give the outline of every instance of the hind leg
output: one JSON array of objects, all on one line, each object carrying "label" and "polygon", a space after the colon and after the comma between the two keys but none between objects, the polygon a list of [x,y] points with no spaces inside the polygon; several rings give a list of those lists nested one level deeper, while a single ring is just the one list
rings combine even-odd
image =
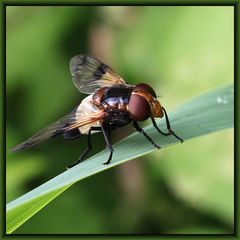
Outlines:
[{"label": "hind leg", "polygon": [[86,158],[87,154],[91,151],[92,147],[91,140],[91,132],[92,128],[90,128],[88,132],[87,141],[87,147],[82,153],[78,159],[77,161],[76,161],[71,165],[66,168],[69,169],[73,167],[78,164]]}]

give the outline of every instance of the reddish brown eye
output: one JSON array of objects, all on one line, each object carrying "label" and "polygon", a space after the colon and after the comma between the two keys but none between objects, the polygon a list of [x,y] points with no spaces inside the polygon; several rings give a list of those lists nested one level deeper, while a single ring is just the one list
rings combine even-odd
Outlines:
[{"label": "reddish brown eye", "polygon": [[151,112],[149,104],[145,98],[141,96],[134,94],[132,94],[130,98],[129,105],[128,104],[128,109],[132,118],[133,119],[137,121],[143,121],[150,117],[151,116]]},{"label": "reddish brown eye", "polygon": [[147,84],[143,83],[139,83],[141,84],[137,84],[134,89],[134,90],[138,91],[136,90],[149,93],[155,98],[157,97],[155,92],[152,87]]}]

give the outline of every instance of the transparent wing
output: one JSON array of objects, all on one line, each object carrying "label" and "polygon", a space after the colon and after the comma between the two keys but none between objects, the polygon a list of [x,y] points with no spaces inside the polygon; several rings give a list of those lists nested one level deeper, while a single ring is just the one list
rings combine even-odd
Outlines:
[{"label": "transparent wing", "polygon": [[92,114],[91,116],[87,116],[80,119],[76,118],[75,116],[75,112],[73,112],[54,123],[45,128],[41,130],[25,141],[19,144],[10,150],[13,152],[15,152],[29,148],[48,139],[58,135],[62,133],[70,131],[76,128],[78,128],[101,120],[104,116],[104,112],[100,112]]},{"label": "transparent wing", "polygon": [[73,57],[70,62],[70,71],[73,77],[73,82],[80,92],[87,94],[90,94],[94,92],[98,89],[103,87],[110,86],[117,84],[125,84],[125,82],[121,76],[108,66],[95,58],[91,56],[85,55],[78,55],[74,57]]},{"label": "transparent wing", "polygon": [[75,124],[76,120],[75,114],[77,109],[76,107],[74,110],[56,122],[41,130],[36,133],[31,137],[25,141],[12,148],[11,151],[14,152],[22,150],[29,148],[50,138],[58,135],[62,133],[66,127],[68,127],[74,124]]},{"label": "transparent wing", "polygon": [[107,114],[103,111],[99,111],[99,112],[94,113],[88,116],[83,117],[79,119],[76,119],[75,123],[72,124],[64,128],[64,131],[68,131],[72,130],[76,128],[80,128],[86,125],[88,125],[92,123],[96,123],[98,121],[102,120],[106,115]]}]

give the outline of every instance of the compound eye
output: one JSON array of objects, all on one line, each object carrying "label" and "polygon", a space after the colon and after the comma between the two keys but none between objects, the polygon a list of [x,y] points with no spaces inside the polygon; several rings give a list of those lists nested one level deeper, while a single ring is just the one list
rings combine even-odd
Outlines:
[{"label": "compound eye", "polygon": [[134,89],[136,91],[140,91],[149,93],[155,98],[157,97],[155,92],[152,87],[147,84],[143,83],[139,83],[141,84],[137,84]]},{"label": "compound eye", "polygon": [[147,119],[151,116],[151,110],[149,104],[145,98],[141,96],[134,94],[132,94],[130,98],[129,104],[128,105],[128,109],[131,116],[133,120],[139,121],[143,121]]}]

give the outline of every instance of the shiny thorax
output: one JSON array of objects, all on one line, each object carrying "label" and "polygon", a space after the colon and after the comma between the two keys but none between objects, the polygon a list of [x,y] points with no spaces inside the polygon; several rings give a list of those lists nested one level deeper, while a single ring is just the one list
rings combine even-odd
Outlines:
[{"label": "shiny thorax", "polygon": [[93,94],[93,103],[100,109],[106,113],[104,118],[102,120],[102,124],[109,129],[114,129],[122,127],[128,124],[132,121],[132,119],[128,111],[128,104],[133,90],[133,86],[129,87],[125,85],[115,85],[111,87],[105,87],[100,89]]}]

